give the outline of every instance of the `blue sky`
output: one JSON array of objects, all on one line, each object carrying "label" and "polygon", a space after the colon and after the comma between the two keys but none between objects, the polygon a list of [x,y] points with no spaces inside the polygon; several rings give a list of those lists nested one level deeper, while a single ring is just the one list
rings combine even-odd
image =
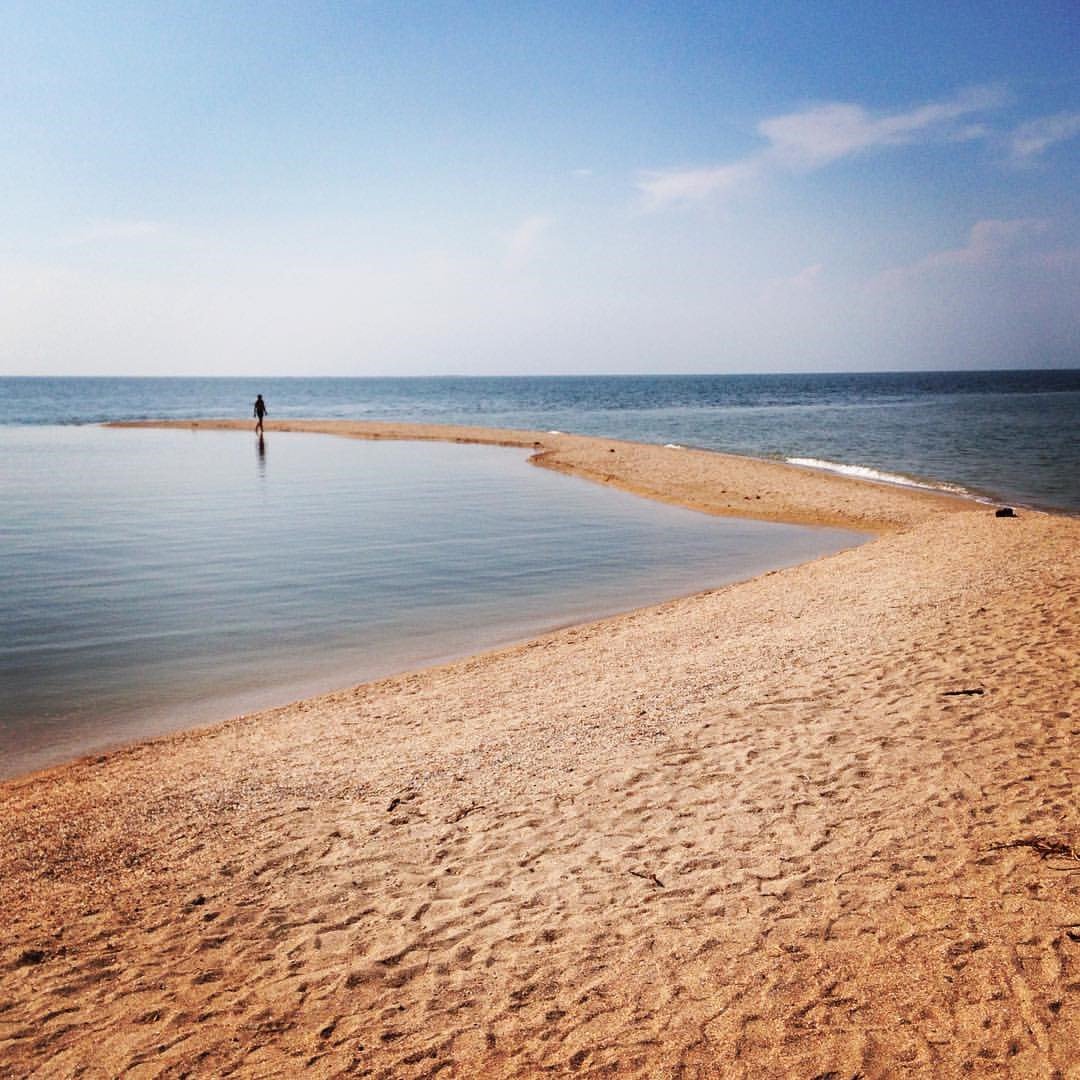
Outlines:
[{"label": "blue sky", "polygon": [[0,5],[0,374],[384,374],[860,370],[1080,365],[1080,74],[1080,13],[1072,0],[1055,3],[453,3],[14,3]]}]

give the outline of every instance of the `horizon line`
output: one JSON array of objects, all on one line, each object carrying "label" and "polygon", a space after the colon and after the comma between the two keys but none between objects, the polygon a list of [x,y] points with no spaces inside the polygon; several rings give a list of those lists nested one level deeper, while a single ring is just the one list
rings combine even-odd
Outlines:
[{"label": "horizon line", "polygon": [[132,373],[30,374],[22,373],[0,374],[0,379],[71,379],[224,380],[233,379],[256,380],[316,380],[525,379],[666,378],[767,377],[871,375],[876,376],[936,374],[968,375],[989,374],[1080,372],[1080,362],[1073,364],[1045,367],[919,368],[823,370],[741,371],[615,372],[531,373],[347,374],[313,374],[295,375],[273,374],[160,374]]}]

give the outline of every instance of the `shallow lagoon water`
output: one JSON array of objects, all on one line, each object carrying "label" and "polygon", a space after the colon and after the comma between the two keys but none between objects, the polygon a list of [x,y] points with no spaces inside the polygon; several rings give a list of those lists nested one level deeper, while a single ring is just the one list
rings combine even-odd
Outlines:
[{"label": "shallow lagoon water", "polygon": [[529,466],[526,452],[500,448],[400,442],[363,442],[324,436],[268,433],[261,451],[250,433],[44,427],[0,428],[0,772],[10,775],[119,743],[214,720],[526,638],[545,630],[713,587],[850,546],[863,538],[853,533],[709,517]]}]

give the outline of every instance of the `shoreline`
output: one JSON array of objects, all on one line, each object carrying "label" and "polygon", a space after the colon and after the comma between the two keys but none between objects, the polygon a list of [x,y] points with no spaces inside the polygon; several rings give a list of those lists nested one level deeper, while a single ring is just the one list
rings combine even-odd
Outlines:
[{"label": "shoreline", "polygon": [[[275,684],[273,688],[216,694],[207,690],[195,700],[167,707],[155,706],[119,718],[116,733],[58,750],[15,750],[0,763],[0,781],[24,778],[39,772],[110,753],[136,743],[160,739],[180,732],[211,727],[229,718],[278,708],[340,688],[439,666],[480,654],[507,648],[566,627],[585,624],[710,591],[795,563],[794,558],[778,556],[774,566],[764,565],[728,580],[704,580],[667,592],[656,589],[650,597],[608,597],[589,605],[578,604],[528,625],[520,620],[503,631],[481,634],[472,647],[429,647],[424,655],[408,655],[404,649],[396,659],[362,664],[353,673],[344,661],[327,678],[317,678],[298,670],[296,678]],[[585,436],[564,436],[561,441],[544,432],[373,423],[356,427],[355,422],[301,421],[299,435],[324,434],[370,441],[443,441],[459,445],[484,445],[524,452],[513,459],[586,482],[599,483],[653,502],[662,501],[687,509],[677,498],[660,500],[629,484],[590,474],[561,459],[546,464],[562,448],[564,456],[574,453],[574,445],[597,443],[600,454],[607,453],[612,440],[598,440]],[[120,421],[101,427],[246,432],[251,428],[240,421]],[[768,524],[785,524],[789,518],[783,509],[756,515]],[[835,526],[806,521],[807,514],[792,514],[802,528],[829,530]],[[845,546],[866,542],[873,534],[848,530]],[[709,515],[752,519],[754,515],[735,506],[734,512]],[[829,553],[824,550],[797,557],[802,561]],[[700,451],[709,463],[720,458],[708,451]],[[618,442],[613,445],[632,451],[635,444]],[[760,460],[735,456],[731,460],[751,463]]]},{"label": "shoreline", "polygon": [[[1080,520],[1035,512],[1000,520],[983,504],[724,455],[573,436],[451,428],[440,432],[458,442],[533,437],[537,464],[714,513],[874,530],[878,538],[831,556],[682,599],[564,629],[522,643],[0,783],[0,900],[13,915],[0,957],[0,1036],[13,1071],[118,1073],[126,1068],[221,1071],[521,1076],[607,1071],[619,1075],[967,1075],[972,1070],[1066,1076],[1080,1048],[1080,883],[1076,679]],[[414,426],[289,423],[266,429],[425,439]]]},{"label": "shoreline", "polygon": [[[804,525],[819,525],[882,533],[907,527],[939,511],[969,509],[973,499],[945,492],[875,482],[782,462],[689,447],[673,447],[550,431],[486,428],[477,426],[341,420],[267,420],[266,433],[308,433],[369,440],[433,441],[530,449],[530,464],[616,487],[636,495],[709,514]],[[249,420],[150,420],[111,422],[104,427],[252,431]],[[731,487],[715,490],[718,476]]]}]

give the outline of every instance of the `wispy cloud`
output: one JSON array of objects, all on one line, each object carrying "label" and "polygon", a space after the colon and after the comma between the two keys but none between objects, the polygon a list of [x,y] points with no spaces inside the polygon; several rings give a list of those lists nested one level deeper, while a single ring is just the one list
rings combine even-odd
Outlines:
[{"label": "wispy cloud", "polygon": [[644,195],[647,208],[654,209],[674,204],[699,202],[713,196],[729,192],[754,175],[760,169],[760,162],[754,158],[732,164],[701,168],[645,171],[638,178],[637,187]]},{"label": "wispy cloud", "polygon": [[958,126],[957,122],[977,113],[999,106],[1006,100],[1002,90],[990,86],[965,90],[952,99],[899,112],[874,114],[856,103],[829,103],[762,121],[757,129],[769,142],[768,157],[779,164],[792,168],[819,168],[841,159],[878,147],[896,146],[937,139],[945,140],[978,137],[980,129],[972,125]]},{"label": "wispy cloud", "polygon": [[933,252],[910,264],[891,268],[878,275],[872,284],[878,287],[891,288],[920,279],[938,277],[942,271],[956,272],[998,268],[1022,263],[1033,264],[1044,262],[1048,254],[1041,240],[1050,231],[1050,222],[1040,218],[1009,219],[986,219],[978,221],[971,227],[966,243],[958,247]]},{"label": "wispy cloud", "polygon": [[508,269],[514,270],[522,268],[532,261],[538,252],[545,236],[550,230],[555,221],[551,216],[535,215],[526,218],[513,229],[504,235],[505,251],[505,264]]},{"label": "wispy cloud", "polygon": [[1064,112],[1036,119],[1023,124],[1014,130],[1009,140],[1010,151],[1014,161],[1028,163],[1054,144],[1068,140],[1080,134],[1080,112]]},{"label": "wispy cloud", "polygon": [[982,219],[972,226],[967,243],[963,247],[939,252],[924,259],[920,265],[925,267],[986,264],[1029,251],[1036,239],[1046,233],[1049,226],[1048,220],[1037,218],[1008,219]]},{"label": "wispy cloud", "polygon": [[826,103],[760,121],[756,129],[769,145],[740,161],[692,168],[647,171],[640,174],[637,184],[650,210],[681,203],[700,202],[733,191],[749,179],[773,170],[804,171],[819,169],[840,160],[878,148],[934,141],[968,141],[989,135],[986,126],[972,122],[973,115],[1002,105],[1008,99],[1005,91],[995,87],[978,87],[965,90],[948,100],[893,113],[875,113],[855,103]]}]

